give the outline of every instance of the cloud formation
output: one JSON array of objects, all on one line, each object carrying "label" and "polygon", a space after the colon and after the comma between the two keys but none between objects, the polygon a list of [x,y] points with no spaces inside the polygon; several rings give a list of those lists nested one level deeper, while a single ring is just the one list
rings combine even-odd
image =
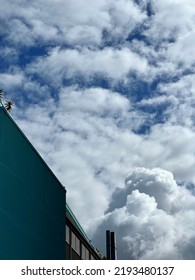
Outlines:
[{"label": "cloud formation", "polygon": [[[117,188],[112,195],[111,201],[105,215],[100,218],[98,227],[96,230],[94,240],[101,240],[99,244],[100,247],[103,240],[102,234],[105,234],[105,230],[109,228],[116,232],[117,236],[117,244],[119,259],[194,259],[195,249],[193,244],[195,236],[195,225],[194,221],[195,215],[195,198],[189,190],[184,186],[179,186],[170,172],[157,168],[152,169],[142,168],[135,168],[125,180],[125,186],[122,188]],[[97,239],[100,234],[101,239]]]},{"label": "cloud formation", "polygon": [[35,72],[46,79],[50,78],[52,82],[53,77],[57,77],[57,81],[58,80],[62,82],[64,78],[65,79],[73,79],[75,75],[80,74],[86,78],[92,76],[92,77],[96,74],[117,80],[125,78],[129,71],[136,71],[140,75],[144,73],[147,69],[147,61],[141,58],[127,48],[117,49],[110,48],[106,48],[102,50],[91,50],[87,49],[77,50],[67,50],[69,49],[61,50],[58,48],[53,48],[49,53],[47,57],[40,58],[35,62],[28,66],[28,72]]},{"label": "cloud formation", "polygon": [[[189,228],[186,244],[180,244],[183,227],[188,225],[183,222],[181,214],[193,216],[193,202],[189,213],[178,208],[175,196],[179,201],[187,197],[192,201],[194,197],[184,188],[190,186],[194,191],[195,179],[194,171],[195,161],[194,143],[195,139],[195,110],[194,71],[195,59],[193,53],[194,45],[195,3],[191,0],[138,0],[134,1],[124,0],[101,0],[94,2],[87,0],[47,0],[20,1],[2,0],[0,15],[0,36],[2,43],[0,49],[0,85],[7,97],[13,99],[15,104],[12,113],[13,117],[67,189],[69,203],[85,230],[89,233],[94,220],[103,217],[102,225],[112,225],[119,229],[116,217],[123,219],[123,228],[127,230],[119,242],[119,255],[123,258],[149,258],[156,254],[156,258],[192,258],[191,242],[194,238]],[[173,230],[166,234],[160,224],[162,218]],[[167,248],[164,253],[156,248],[165,237]],[[118,189],[129,172],[132,172],[124,188]],[[130,224],[134,226],[136,238],[132,237]],[[151,226],[146,221],[146,233],[144,228],[146,217],[150,217]],[[143,179],[144,186],[138,184],[138,177]],[[138,217],[142,221],[142,215],[145,220],[139,225]],[[154,183],[149,186],[149,176]],[[134,169],[141,165],[146,169]],[[176,222],[179,230],[175,234]],[[131,180],[138,185],[133,187]],[[152,225],[156,233],[151,232]],[[133,248],[133,249],[126,251],[126,247]],[[132,219],[130,212],[135,213]],[[164,183],[160,181],[164,177]],[[152,169],[158,167],[163,169]]]}]

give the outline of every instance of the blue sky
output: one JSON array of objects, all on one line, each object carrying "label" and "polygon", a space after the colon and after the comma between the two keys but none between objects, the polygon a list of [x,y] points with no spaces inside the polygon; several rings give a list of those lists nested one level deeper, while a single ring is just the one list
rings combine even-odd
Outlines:
[{"label": "blue sky", "polygon": [[88,0],[46,0],[20,1],[1,0],[0,23],[0,86],[4,91],[6,99],[14,99],[15,105],[11,113],[15,120],[66,188],[68,192],[68,202],[86,231],[95,244],[103,250],[106,227],[117,232],[118,256],[122,259],[191,259],[195,258],[194,240],[195,236],[195,201],[194,194],[195,175],[194,171],[195,161],[195,89],[195,60],[194,55],[195,35],[195,5],[193,0],[158,0],[154,1],[146,0],[99,0],[95,2]]}]

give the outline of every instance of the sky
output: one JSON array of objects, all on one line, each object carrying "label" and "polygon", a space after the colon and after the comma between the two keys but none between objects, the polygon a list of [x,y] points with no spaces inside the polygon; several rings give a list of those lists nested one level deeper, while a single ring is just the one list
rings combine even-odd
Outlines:
[{"label": "sky", "polygon": [[10,114],[46,162],[66,188],[68,203],[95,246],[105,253],[105,231],[109,229],[116,232],[118,259],[195,259],[195,102],[195,2],[191,0],[97,0],[31,0],[0,0],[0,86],[3,90],[6,99],[12,99],[15,104]]}]

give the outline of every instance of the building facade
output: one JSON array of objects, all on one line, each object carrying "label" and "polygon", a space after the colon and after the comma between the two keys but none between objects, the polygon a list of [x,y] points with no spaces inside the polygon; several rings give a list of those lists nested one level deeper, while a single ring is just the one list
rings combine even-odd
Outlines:
[{"label": "building facade", "polygon": [[91,260],[100,259],[100,256],[97,251],[94,247],[84,231],[68,205],[66,205],[66,258],[68,259],[81,260]]},{"label": "building facade", "polygon": [[6,260],[11,259],[15,260],[22,259],[24,260],[29,259],[61,260],[66,259],[99,259],[99,256],[87,237],[85,233],[69,207],[66,203],[66,190],[47,165],[42,158],[7,112],[0,102],[0,201],[0,260]]}]

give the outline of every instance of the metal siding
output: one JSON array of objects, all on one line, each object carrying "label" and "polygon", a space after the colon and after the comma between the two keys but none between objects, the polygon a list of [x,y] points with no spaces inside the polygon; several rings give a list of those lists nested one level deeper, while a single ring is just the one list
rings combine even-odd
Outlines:
[{"label": "metal siding", "polygon": [[0,249],[0,259],[65,259],[65,207],[66,203],[65,196],[65,190],[57,179],[33,147],[7,113],[4,108],[0,108]]}]

